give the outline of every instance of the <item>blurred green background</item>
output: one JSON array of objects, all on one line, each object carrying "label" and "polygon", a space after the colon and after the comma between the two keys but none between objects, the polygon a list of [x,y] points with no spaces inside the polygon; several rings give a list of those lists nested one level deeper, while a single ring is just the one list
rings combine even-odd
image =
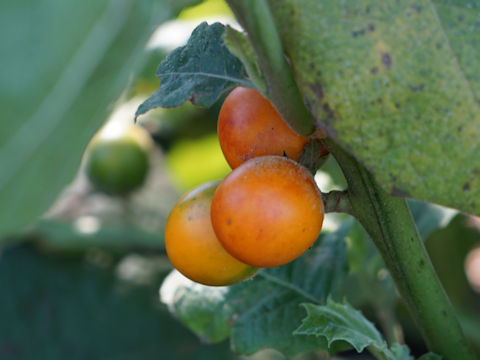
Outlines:
[{"label": "blurred green background", "polygon": [[[244,359],[231,353],[228,342],[208,344],[198,338],[172,316],[159,296],[159,287],[172,269],[163,249],[163,230],[169,210],[182,193],[208,180],[223,178],[230,170],[222,155],[216,134],[216,121],[221,102],[209,109],[198,108],[188,103],[174,109],[158,109],[139,118],[139,125],[147,129],[155,143],[148,179],[142,188],[128,196],[116,197],[96,192],[85,177],[81,155],[88,140],[104,122],[132,122],[136,107],[159,86],[154,72],[161,60],[175,47],[183,44],[194,27],[203,20],[234,23],[229,7],[221,0],[196,1],[143,3],[139,8],[128,1],[116,3],[105,1],[72,12],[73,2],[31,1],[24,0],[0,5],[0,19],[17,19],[18,23],[4,29],[18,28],[20,38],[34,43],[17,42],[14,34],[0,31],[13,48],[22,50],[8,55],[10,64],[17,63],[14,71],[1,67],[0,102],[4,109],[0,126],[0,185],[2,197],[2,226],[15,222],[24,209],[38,209],[18,220],[23,226],[14,231],[4,231],[0,241],[0,359]],[[480,350],[480,220],[451,210],[411,201],[411,208],[440,278],[458,312],[468,338]],[[425,352],[424,345],[386,277],[381,261],[370,243],[358,239],[365,237],[361,229],[347,238],[351,269],[366,267],[364,277],[346,280],[344,295],[378,325],[385,321],[379,311],[385,304],[392,305],[403,328],[403,336],[416,355]],[[323,191],[343,188],[345,184],[337,164],[330,158],[316,177]],[[95,21],[91,14],[105,13],[126,16],[123,25],[127,28],[140,22],[145,13],[157,14],[140,36],[108,21]],[[90,52],[101,53],[92,68],[77,79],[68,67],[59,75],[54,72],[66,61],[88,62]],[[102,30],[123,35],[107,41],[108,48],[101,49],[102,43],[88,39],[102,36]],[[59,28],[65,28],[63,33],[35,32],[35,28],[46,29],[51,18],[57,19]],[[285,359],[271,349],[254,355],[254,359]],[[58,97],[61,91],[72,91],[75,98],[44,99],[45,93]],[[41,157],[41,161],[23,154],[21,150],[30,146]],[[322,353],[307,353],[297,359],[321,359],[327,356]],[[47,138],[58,130],[59,134],[44,144],[32,145],[40,137]],[[368,354],[347,353],[337,358],[369,358]],[[331,216],[326,225],[334,228],[344,218]],[[84,140],[68,149],[68,143],[73,136]],[[116,61],[129,57],[132,50],[138,55],[135,61]],[[86,42],[79,41],[85,28],[89,34]],[[20,141],[11,134],[29,134]],[[42,43],[56,44],[57,48],[41,47]],[[13,181],[13,164],[19,168]],[[41,38],[41,33],[61,38]],[[34,221],[35,211],[44,213]],[[80,28],[77,23],[92,18]],[[22,130],[22,119],[30,131]],[[64,89],[61,83],[72,76]],[[117,9],[123,6],[128,15]],[[134,45],[114,46],[130,42]],[[70,158],[60,155],[68,151]],[[59,130],[59,123],[68,125]]]}]

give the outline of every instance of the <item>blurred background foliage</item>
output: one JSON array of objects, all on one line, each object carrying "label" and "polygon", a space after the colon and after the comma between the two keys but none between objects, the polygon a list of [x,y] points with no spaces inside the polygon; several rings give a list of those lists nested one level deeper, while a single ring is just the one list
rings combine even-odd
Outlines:
[{"label": "blurred background foliage", "polygon": [[[139,124],[149,131],[156,145],[151,159],[152,167],[145,186],[128,196],[114,197],[96,192],[85,177],[82,163],[75,177],[41,218],[14,235],[0,238],[0,359],[8,359],[233,359],[240,358],[231,353],[228,342],[206,344],[172,316],[159,297],[159,287],[172,268],[163,249],[163,230],[169,210],[182,193],[208,180],[223,178],[230,170],[221,152],[216,134],[216,121],[221,101],[210,109],[202,109],[187,103],[177,108],[155,110],[139,118]],[[411,201],[410,206],[438,274],[459,315],[468,338],[480,351],[480,219],[430,204]],[[374,246],[360,226],[356,223],[346,239],[349,259],[349,274],[342,287],[342,294],[355,306],[363,311],[386,335],[387,339],[405,339],[415,355],[425,352],[424,345],[405,309],[399,301],[393,284]],[[222,0],[208,0],[196,6],[183,9],[175,20],[164,23],[155,32],[145,48],[143,60],[133,72],[119,99],[104,106],[115,109],[105,121],[131,122],[137,106],[158,87],[158,79],[154,76],[157,66],[171,49],[184,43],[195,26],[205,19],[234,23],[230,10]],[[315,177],[323,191],[345,188],[345,182],[337,164],[331,157]],[[265,350],[249,358],[259,360],[286,358],[273,350]],[[334,231],[347,216],[327,215],[326,228]],[[323,359],[327,354],[316,352],[299,355],[295,359]],[[346,353],[337,358],[370,358],[362,354]],[[52,163],[50,172],[59,164]],[[30,63],[35,65],[35,56]]]}]

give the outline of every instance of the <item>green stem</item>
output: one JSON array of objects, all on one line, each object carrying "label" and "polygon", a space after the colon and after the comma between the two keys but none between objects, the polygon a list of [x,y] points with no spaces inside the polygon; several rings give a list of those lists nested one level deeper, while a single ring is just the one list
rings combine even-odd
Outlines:
[{"label": "green stem", "polygon": [[282,116],[296,132],[302,135],[310,135],[315,130],[312,116],[306,108],[294,78],[293,73],[285,57],[282,44],[269,8],[266,0],[227,0],[227,2],[232,9],[237,19],[245,30],[254,49],[258,57],[259,63],[264,73],[267,83],[268,93],[267,95]]},{"label": "green stem", "polygon": [[449,360],[469,360],[474,359],[451,305],[436,275],[422,241],[419,236],[405,199],[392,197],[379,186],[368,171],[352,157],[331,140],[325,140],[328,149],[335,157],[342,168],[348,184],[349,196],[353,214],[366,229],[382,256],[401,294],[429,349]]}]

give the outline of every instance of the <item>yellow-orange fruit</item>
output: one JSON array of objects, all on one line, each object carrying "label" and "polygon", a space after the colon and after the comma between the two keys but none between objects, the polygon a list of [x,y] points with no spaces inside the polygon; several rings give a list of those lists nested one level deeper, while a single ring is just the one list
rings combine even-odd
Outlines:
[{"label": "yellow-orange fruit", "polygon": [[226,98],[220,111],[217,126],[218,135],[221,147],[225,157],[232,169],[237,167],[244,162],[255,157],[269,155],[285,155],[289,158],[298,161],[302,151],[308,141],[307,137],[301,136],[294,132],[272,105],[261,93],[256,90],[241,87],[237,87]]},{"label": "yellow-orange fruit", "polygon": [[216,286],[223,286],[238,283],[252,276],[258,269],[241,262],[226,252],[216,237],[211,224],[210,212],[212,197],[219,182],[210,182],[199,186],[184,195],[177,203],[171,211],[167,221],[165,232],[165,243],[167,254],[174,267],[185,276],[194,281],[205,285]]},{"label": "yellow-orange fruit", "polygon": [[225,249],[236,258],[245,263],[261,267],[271,267],[283,265],[295,259],[308,249],[316,240],[321,230],[324,216],[324,212],[321,194],[309,172],[299,164],[285,157],[273,156],[264,156],[249,160],[231,172],[218,187],[212,200],[211,211],[212,224],[217,237]]}]

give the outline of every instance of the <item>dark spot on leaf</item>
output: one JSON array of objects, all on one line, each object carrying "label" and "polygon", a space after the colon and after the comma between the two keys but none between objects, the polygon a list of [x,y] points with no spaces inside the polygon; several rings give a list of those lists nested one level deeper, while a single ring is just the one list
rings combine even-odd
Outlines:
[{"label": "dark spot on leaf", "polygon": [[425,262],[422,258],[419,262],[419,266],[422,267],[424,267],[425,266]]},{"label": "dark spot on leaf", "polygon": [[395,105],[394,103],[396,109],[399,109],[400,108],[400,104],[396,102],[395,101]]},{"label": "dark spot on leaf", "polygon": [[367,27],[367,29],[371,32],[373,32],[375,30],[375,26],[373,24],[369,24]]},{"label": "dark spot on leaf", "polygon": [[322,73],[319,69],[316,73],[316,74],[319,78],[322,74]]},{"label": "dark spot on leaf", "polygon": [[[396,182],[397,178],[394,174],[390,173],[389,176],[393,182]],[[383,137],[383,134],[382,135]]]},{"label": "dark spot on leaf", "polygon": [[371,6],[367,6],[365,10],[366,13],[369,14],[371,10]]},{"label": "dark spot on leaf", "polygon": [[470,185],[468,181],[467,183],[464,184],[462,189],[464,190],[462,191],[468,191],[470,189]]},{"label": "dark spot on leaf", "polygon": [[415,92],[418,92],[423,90],[425,86],[424,84],[421,84],[417,85],[409,85],[410,89]]},{"label": "dark spot on leaf", "polygon": [[446,310],[442,310],[442,314],[445,318],[447,315],[447,311]]},{"label": "dark spot on leaf", "polygon": [[415,240],[412,236],[410,239],[411,242],[414,242]]},{"label": "dark spot on leaf", "polygon": [[352,34],[353,37],[356,37],[360,35],[364,35],[365,34],[365,30],[363,29],[355,31],[352,32]]},{"label": "dark spot on leaf", "polygon": [[370,70],[371,74],[375,74],[378,73],[378,67],[372,67]]},{"label": "dark spot on leaf", "polygon": [[390,55],[387,53],[382,53],[382,57],[381,58],[382,62],[387,68],[387,69],[391,67],[392,61]]},{"label": "dark spot on leaf", "polygon": [[231,224],[231,220],[229,219],[228,218],[226,223],[228,224],[226,225],[230,225]]},{"label": "dark spot on leaf", "polygon": [[382,104],[383,102],[382,98],[378,98],[377,101],[379,104]]},{"label": "dark spot on leaf", "polygon": [[437,49],[441,49],[443,46],[443,44],[441,43],[437,43],[436,46]]},{"label": "dark spot on leaf", "polygon": [[335,118],[333,111],[330,107],[328,103],[324,103],[322,107],[326,114],[327,118],[326,120],[330,120]]},{"label": "dark spot on leaf", "polygon": [[461,125],[460,124],[457,128],[457,131],[460,132],[463,130],[463,126]]},{"label": "dark spot on leaf", "polygon": [[311,70],[315,69],[315,64],[314,63],[310,63],[309,66],[309,67]]},{"label": "dark spot on leaf", "polygon": [[461,14],[460,16],[457,17],[459,18],[457,18],[459,22],[463,22],[464,18]]},{"label": "dark spot on leaf", "polygon": [[393,187],[391,193],[391,195],[398,197],[408,197],[408,192],[405,191],[397,188],[398,187]]},{"label": "dark spot on leaf", "polygon": [[324,96],[323,88],[321,84],[317,83],[315,84],[311,84],[310,86],[311,90],[315,93],[316,97],[321,100]]}]

